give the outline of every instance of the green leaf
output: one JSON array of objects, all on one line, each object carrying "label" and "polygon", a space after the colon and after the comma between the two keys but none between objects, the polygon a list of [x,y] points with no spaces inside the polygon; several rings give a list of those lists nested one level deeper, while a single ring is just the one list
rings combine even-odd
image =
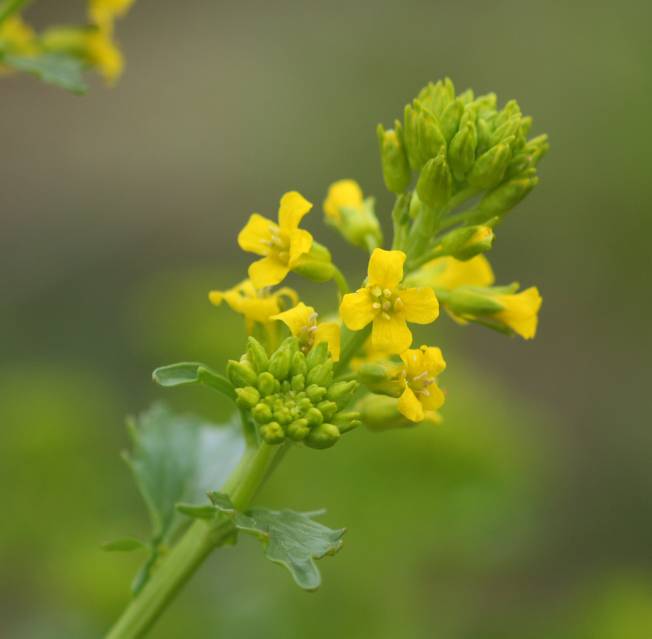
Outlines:
[{"label": "green leaf", "polygon": [[85,68],[84,62],[70,55],[61,53],[47,53],[37,56],[21,56],[9,54],[2,59],[5,64],[17,70],[37,76],[45,82],[56,85],[76,94],[84,94],[88,88],[83,78],[82,72]]},{"label": "green leaf", "polygon": [[276,511],[259,508],[252,509],[244,513],[237,512],[227,496],[220,493],[212,492],[208,494],[216,509],[233,518],[236,528],[242,532],[253,535],[260,539],[264,545],[266,557],[273,562],[286,566],[298,586],[306,590],[315,590],[321,585],[321,575],[314,561],[329,555],[333,555],[340,550],[345,529],[331,529],[313,520],[313,516],[320,515],[323,511],[301,513],[289,510]]},{"label": "green leaf", "polygon": [[209,386],[230,398],[235,400],[235,392],[231,383],[224,377],[216,372],[206,365],[198,362],[182,362],[157,368],[153,371],[152,376],[155,382],[164,387],[172,387],[191,384],[201,384]]},{"label": "green leaf", "polygon": [[106,551],[114,551],[129,552],[135,550],[144,549],[148,546],[142,541],[133,537],[127,537],[102,544],[102,549]]},{"label": "green leaf", "polygon": [[223,484],[236,466],[244,450],[244,442],[240,426],[235,422],[220,427],[206,423],[198,417],[173,414],[164,404],[156,404],[136,419],[129,421],[128,426],[134,449],[124,455],[148,510],[152,526],[150,542],[151,554],[144,568],[147,573],[138,580],[139,589],[147,581],[148,573],[147,564],[151,565],[160,548],[170,544],[189,520],[175,509],[178,502],[196,503],[205,498],[207,491]]}]

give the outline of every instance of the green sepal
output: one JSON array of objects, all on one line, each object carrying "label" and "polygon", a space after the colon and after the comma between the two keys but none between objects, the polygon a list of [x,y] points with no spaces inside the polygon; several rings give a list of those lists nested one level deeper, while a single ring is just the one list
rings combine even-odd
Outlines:
[{"label": "green sepal", "polygon": [[235,393],[232,385],[227,379],[204,364],[196,362],[183,362],[164,366],[158,368],[153,371],[152,376],[153,380],[162,387],[172,387],[191,384],[202,384],[210,387],[235,400]]},{"label": "green sepal", "polygon": [[271,561],[285,567],[290,573],[298,586],[309,591],[315,590],[321,585],[321,575],[314,561],[335,554],[341,549],[345,529],[331,529],[315,521],[313,517],[321,513],[302,513],[289,510],[275,511],[256,507],[244,513],[237,512],[227,495],[211,491],[209,497],[216,510],[220,511],[232,518],[236,528],[243,533],[252,535],[262,541],[265,551],[265,556]]}]

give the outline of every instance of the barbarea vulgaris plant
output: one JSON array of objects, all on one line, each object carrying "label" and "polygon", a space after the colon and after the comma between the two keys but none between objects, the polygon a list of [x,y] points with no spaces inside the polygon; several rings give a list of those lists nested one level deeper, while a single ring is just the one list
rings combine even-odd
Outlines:
[{"label": "barbarea vulgaris plant", "polygon": [[[105,550],[145,552],[145,559],[132,584],[132,600],[106,637],[118,639],[142,637],[205,558],[218,547],[236,543],[241,534],[258,538],[268,559],[285,567],[299,587],[314,591],[321,583],[316,561],[341,549],[344,529],[331,529],[318,521],[321,511],[305,513],[252,506],[255,496],[291,448],[302,454],[330,448],[361,426],[376,430],[441,423],[446,394],[439,381],[448,364],[438,345],[414,343],[413,325],[424,325],[432,343],[442,308],[459,325],[477,324],[528,340],[535,336],[541,300],[537,287],[520,290],[517,283],[496,286],[493,270],[484,254],[491,250],[495,229],[538,182],[536,165],[548,149],[547,136],[529,137],[532,119],[522,114],[515,99],[500,107],[494,94],[475,96],[471,89],[457,95],[450,78],[424,87],[391,128],[377,127],[384,184],[394,195],[391,242],[384,239],[373,201],[354,180],[344,179],[331,185],[323,203],[324,221],[354,247],[369,254],[367,271],[359,274],[353,290],[334,262],[329,250],[300,225],[314,205],[295,189],[283,194],[274,218],[253,212],[236,239],[242,251],[255,255],[245,278],[225,291],[209,291],[210,303],[242,315],[247,336],[240,358],[215,367],[199,362],[185,362],[156,368],[152,377],[162,387],[201,385],[227,399],[234,406],[232,421],[218,426],[192,416],[175,414],[159,403],[128,423],[133,448],[125,457],[150,514],[152,529],[148,540],[127,537],[105,544]],[[113,43],[114,21],[128,10],[131,0],[91,0],[87,27],[54,27],[38,35],[20,18],[21,0],[0,3],[0,68],[28,71],[77,92],[83,89],[81,70],[94,66],[112,83],[122,71],[122,57]],[[284,282],[290,272],[317,283],[335,282],[336,305],[325,312],[307,304]]]}]

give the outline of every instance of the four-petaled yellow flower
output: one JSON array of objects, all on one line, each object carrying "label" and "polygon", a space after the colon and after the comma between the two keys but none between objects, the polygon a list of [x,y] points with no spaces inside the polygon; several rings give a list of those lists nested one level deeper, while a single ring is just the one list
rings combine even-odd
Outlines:
[{"label": "four-petaled yellow flower", "polygon": [[248,333],[252,333],[255,323],[266,324],[271,323],[274,315],[278,314],[281,310],[281,303],[285,297],[293,304],[298,303],[298,295],[292,288],[284,287],[274,292],[264,289],[258,291],[249,280],[244,280],[232,288],[225,291],[212,290],[209,294],[209,300],[216,306],[225,301],[232,310],[244,316],[246,321]]},{"label": "four-petaled yellow flower", "polygon": [[88,12],[91,22],[103,28],[111,30],[115,19],[124,15],[130,8],[135,0],[90,0]]},{"label": "four-petaled yellow flower", "polygon": [[436,347],[422,346],[418,349],[410,349],[400,355],[404,365],[403,374],[405,382],[405,389],[399,399],[398,404],[398,409],[405,417],[414,422],[421,422],[426,415],[440,408],[445,400],[444,394],[437,384],[437,376],[446,369],[446,364],[440,349]]},{"label": "four-petaled yellow flower", "polygon": [[334,222],[339,222],[341,218],[341,209],[345,207],[354,209],[362,207],[363,201],[363,193],[359,185],[356,181],[349,179],[344,179],[337,181],[330,185],[327,196],[323,204],[323,208],[324,212],[329,219]]},{"label": "four-petaled yellow flower", "polygon": [[300,193],[293,191],[287,193],[281,198],[278,216],[278,224],[256,213],[252,214],[248,222],[238,236],[238,244],[244,250],[264,257],[249,266],[249,277],[257,289],[278,284],[282,281],[302,257],[310,251],[314,240],[309,232],[298,228],[300,222],[313,206]]},{"label": "four-petaled yellow flower", "polygon": [[374,249],[369,262],[367,285],[354,293],[345,295],[340,306],[340,314],[345,325],[352,330],[360,330],[372,322],[372,345],[376,349],[391,353],[400,353],[408,349],[412,341],[412,335],[406,323],[431,324],[439,315],[439,306],[434,291],[429,287],[404,289],[399,286],[403,278],[403,267],[406,257],[403,251]]},{"label": "four-petaled yellow flower", "polygon": [[300,303],[288,310],[274,315],[271,319],[279,320],[285,323],[291,331],[292,335],[298,338],[302,350],[307,353],[313,346],[321,342],[326,342],[333,361],[339,360],[340,352],[340,327],[334,322],[317,323],[318,315],[313,307]]}]

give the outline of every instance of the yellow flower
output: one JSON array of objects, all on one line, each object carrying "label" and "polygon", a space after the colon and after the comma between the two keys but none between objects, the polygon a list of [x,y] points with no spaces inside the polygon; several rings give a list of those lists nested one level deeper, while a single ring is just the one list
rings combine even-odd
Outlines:
[{"label": "yellow flower", "polygon": [[406,257],[403,251],[375,249],[369,261],[367,285],[354,293],[345,295],[340,306],[340,314],[345,325],[352,330],[360,330],[372,321],[372,347],[390,353],[400,353],[408,349],[412,341],[412,334],[407,326],[407,322],[426,324],[433,322],[438,316],[439,306],[434,291],[430,288],[400,288],[399,285],[403,278],[403,267]]},{"label": "yellow flower", "polygon": [[38,48],[36,42],[36,36],[32,28],[18,15],[12,15],[0,23],[0,50],[13,53],[30,55],[38,52]]},{"label": "yellow flower", "polygon": [[102,27],[111,29],[115,19],[124,15],[130,8],[134,0],[90,0],[88,12],[91,22]]},{"label": "yellow flower", "polygon": [[122,54],[111,37],[111,31],[103,26],[96,29],[90,30],[86,36],[86,56],[90,64],[97,68],[108,84],[112,84],[119,78],[122,73],[124,66],[124,60]]},{"label": "yellow flower", "polygon": [[491,286],[495,280],[494,274],[490,264],[486,257],[482,255],[478,255],[467,261],[461,261],[451,257],[441,257],[428,262],[409,278],[409,281],[425,286],[430,286],[436,289],[452,290],[461,286]]},{"label": "yellow flower", "polygon": [[538,321],[538,312],[542,303],[542,298],[536,287],[531,287],[516,294],[511,294],[497,295],[494,299],[504,306],[504,310],[499,312],[493,316],[494,319],[507,326],[516,333],[525,339],[531,339],[535,337]]},{"label": "yellow flower", "polygon": [[445,370],[446,364],[439,348],[422,346],[418,349],[410,349],[400,355],[404,364],[405,388],[398,402],[398,409],[405,417],[414,422],[422,421],[426,415],[438,410],[443,404],[445,400],[444,394],[437,384],[436,377]]},{"label": "yellow flower", "polygon": [[225,301],[232,310],[244,316],[247,324],[247,329],[250,334],[253,329],[254,323],[266,324],[271,322],[274,315],[278,314],[281,310],[280,302],[286,297],[295,305],[298,301],[298,295],[294,290],[285,287],[273,292],[266,290],[257,290],[249,280],[244,280],[232,288],[225,291],[212,290],[209,294],[209,300],[216,306]]},{"label": "yellow flower", "polygon": [[247,224],[238,235],[238,244],[244,250],[264,257],[249,266],[249,277],[257,289],[280,283],[303,256],[309,252],[313,243],[313,238],[309,232],[298,228],[300,221],[312,208],[312,204],[296,191],[286,193],[281,199],[277,224],[256,213],[252,214]]},{"label": "yellow flower", "polygon": [[341,218],[341,214],[340,209],[345,207],[350,208],[358,208],[362,206],[363,202],[363,193],[360,187],[356,181],[348,179],[344,179],[335,182],[330,185],[328,193],[323,205],[324,212],[329,219],[335,222],[339,222]]},{"label": "yellow flower", "polygon": [[300,303],[288,310],[274,315],[271,319],[283,321],[289,328],[293,336],[298,338],[303,351],[307,352],[315,345],[321,342],[326,342],[333,361],[338,361],[340,354],[340,327],[335,323],[327,322],[317,323],[318,315],[313,307]]}]

